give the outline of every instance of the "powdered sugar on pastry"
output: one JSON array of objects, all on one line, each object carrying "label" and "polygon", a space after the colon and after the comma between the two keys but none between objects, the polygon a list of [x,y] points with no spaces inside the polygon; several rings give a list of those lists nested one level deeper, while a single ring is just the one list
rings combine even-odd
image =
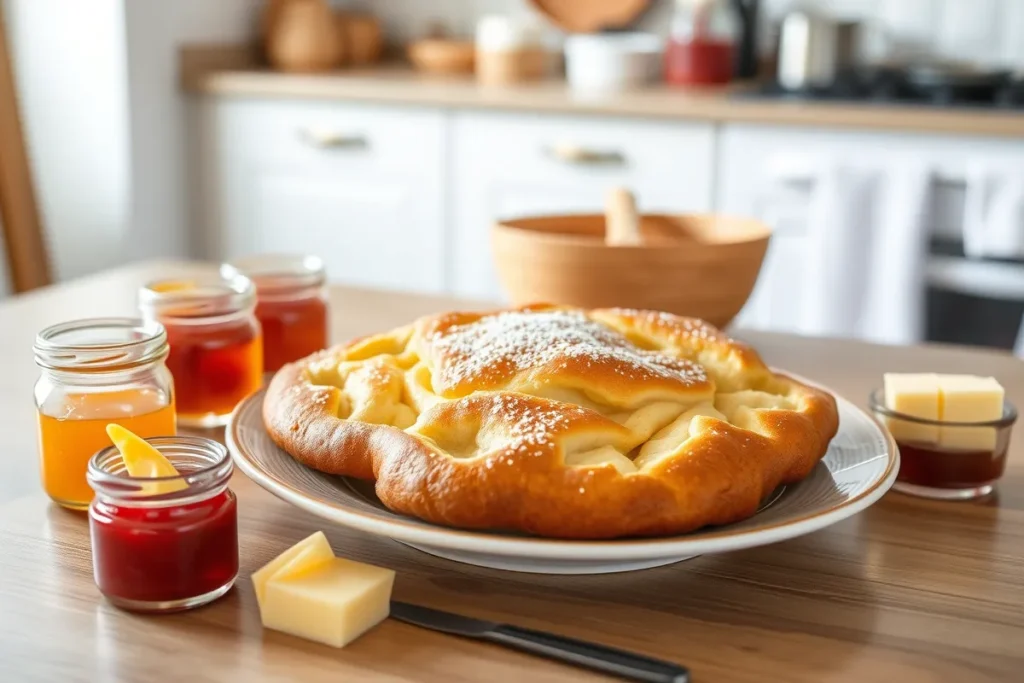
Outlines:
[{"label": "powdered sugar on pastry", "polygon": [[549,380],[564,372],[572,373],[600,366],[606,367],[617,375],[632,381],[657,380],[688,387],[707,383],[707,377],[702,366],[689,360],[639,348],[621,334],[589,318],[579,311],[550,310],[546,311],[510,311],[482,317],[469,323],[456,325],[434,332],[428,340],[436,368],[433,380],[435,392],[448,396],[459,396],[470,390],[486,390],[507,386],[514,377],[533,371],[542,371]]}]

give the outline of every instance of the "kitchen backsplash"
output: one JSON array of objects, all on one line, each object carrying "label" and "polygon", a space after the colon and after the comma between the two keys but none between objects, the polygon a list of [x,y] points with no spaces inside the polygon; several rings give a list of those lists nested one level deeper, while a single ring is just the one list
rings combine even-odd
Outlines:
[{"label": "kitchen backsplash", "polygon": [[[869,24],[871,37],[866,48],[867,54],[877,54],[889,45],[899,52],[922,52],[1024,69],[1024,0],[765,0],[763,13],[769,22],[780,17],[789,7],[797,3],[818,7],[839,16],[863,19]],[[337,6],[359,6],[371,10],[385,20],[393,36],[402,39],[422,33],[434,20],[442,22],[451,30],[466,34],[470,33],[477,17],[490,12],[515,13],[528,12],[528,2],[521,0],[332,0]],[[654,0],[652,6],[639,22],[641,28],[664,34],[667,30],[674,0]]]}]

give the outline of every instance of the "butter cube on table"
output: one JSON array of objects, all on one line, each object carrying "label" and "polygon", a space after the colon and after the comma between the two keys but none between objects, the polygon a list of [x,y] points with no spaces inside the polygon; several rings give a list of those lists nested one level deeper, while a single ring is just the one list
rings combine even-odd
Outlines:
[{"label": "butter cube on table", "polygon": [[315,566],[334,558],[334,554],[326,537],[322,531],[318,531],[288,549],[260,569],[253,573],[252,578],[259,607],[263,610],[267,584],[272,577],[283,571],[293,574],[302,569]]},{"label": "butter cube on table", "polygon": [[262,610],[263,623],[265,627],[336,647],[343,647],[388,617],[395,571],[339,558],[333,558],[314,566],[285,569],[274,575],[267,584]]},{"label": "butter cube on table", "polygon": [[[917,374],[907,374],[887,373],[883,375],[885,406],[889,409],[908,416],[936,421],[941,419],[941,409],[939,383],[939,376],[933,373]],[[938,443],[939,427],[935,425],[922,424],[890,417],[885,420],[889,429],[896,441],[926,443]]]},{"label": "butter cube on table", "polygon": [[[942,420],[946,422],[987,422],[1002,418],[1005,391],[995,378],[964,375],[941,375],[939,379]],[[940,426],[939,445],[947,449],[989,451],[996,447],[997,428],[980,426],[976,427],[948,426]]]}]

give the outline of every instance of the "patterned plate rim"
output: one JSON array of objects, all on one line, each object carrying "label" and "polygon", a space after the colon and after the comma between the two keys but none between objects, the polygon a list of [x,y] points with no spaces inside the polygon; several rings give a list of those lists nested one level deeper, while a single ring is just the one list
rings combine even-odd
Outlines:
[{"label": "patterned plate rim", "polygon": [[605,541],[510,537],[497,533],[451,528],[405,518],[397,513],[390,513],[390,518],[382,519],[354,510],[342,501],[328,501],[311,497],[258,465],[240,446],[241,441],[236,433],[240,426],[240,416],[254,404],[262,402],[266,389],[262,389],[236,406],[225,429],[225,439],[235,465],[259,486],[285,501],[317,516],[354,529],[400,541],[477,553],[487,553],[506,556],[581,560],[642,559],[690,556],[748,548],[789,539],[819,530],[849,517],[865,509],[884,495],[895,481],[900,458],[896,443],[877,418],[823,385],[784,371],[779,371],[795,379],[828,391],[847,408],[866,417],[883,436],[887,447],[886,469],[864,490],[850,498],[825,509],[813,509],[804,516],[737,531],[726,525],[714,531],[690,535]]}]

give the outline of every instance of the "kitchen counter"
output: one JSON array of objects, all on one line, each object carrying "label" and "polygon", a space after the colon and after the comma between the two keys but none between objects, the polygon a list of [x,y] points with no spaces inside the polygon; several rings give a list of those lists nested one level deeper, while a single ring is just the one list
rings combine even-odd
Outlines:
[{"label": "kitchen counter", "polygon": [[573,94],[562,80],[507,87],[481,87],[468,77],[457,78],[422,75],[403,65],[384,65],[369,69],[347,70],[315,75],[301,75],[276,72],[259,65],[255,53],[250,49],[225,47],[184,47],[180,55],[180,79],[183,89],[192,94],[225,97],[307,98],[450,108],[493,109],[511,111],[634,117],[667,120],[688,120],[865,129],[948,134],[1024,137],[1024,111],[949,109],[902,105],[781,101],[740,96],[744,86],[682,89],[661,85],[600,99],[581,98]]},{"label": "kitchen counter", "polygon": [[[238,472],[231,483],[239,498],[241,572],[235,590],[215,604],[183,615],[135,617],[105,604],[92,581],[87,519],[50,504],[38,485],[32,387],[36,374],[30,346],[41,327],[72,317],[133,314],[136,287],[155,276],[182,273],[191,266],[165,263],[135,265],[6,300],[0,306],[0,432],[5,436],[0,481],[0,680],[119,680],[143,682],[178,679],[183,671],[204,680],[270,680],[567,681],[595,680],[589,674],[528,656],[423,630],[390,620],[340,652],[261,628],[250,574],[288,545],[323,527],[338,554],[397,568],[396,598],[625,647],[687,664],[696,681],[852,681],[1016,680],[1024,663],[1024,582],[1024,438],[1018,425],[1006,476],[991,499],[977,504],[921,501],[892,492],[862,514],[813,534],[777,544],[640,572],[590,577],[520,575],[470,567],[438,559],[390,541],[328,524],[271,496]],[[997,375],[1018,404],[1024,395],[1020,361],[1004,354],[931,346],[900,348],[768,334],[743,334],[771,363],[823,382],[860,405],[885,370],[965,372]],[[446,299],[332,287],[333,339],[341,340],[404,323],[414,316],[465,304]]]}]

